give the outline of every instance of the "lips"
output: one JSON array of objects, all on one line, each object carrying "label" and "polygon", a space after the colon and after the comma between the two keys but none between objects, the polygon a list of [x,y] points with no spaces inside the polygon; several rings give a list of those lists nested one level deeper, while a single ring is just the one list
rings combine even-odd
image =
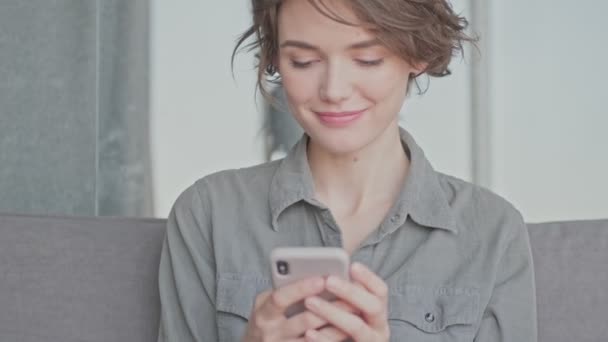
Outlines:
[{"label": "lips", "polygon": [[319,118],[321,122],[327,125],[332,126],[344,126],[348,125],[352,123],[361,117],[366,110],[358,110],[356,111],[329,112],[315,112]]}]

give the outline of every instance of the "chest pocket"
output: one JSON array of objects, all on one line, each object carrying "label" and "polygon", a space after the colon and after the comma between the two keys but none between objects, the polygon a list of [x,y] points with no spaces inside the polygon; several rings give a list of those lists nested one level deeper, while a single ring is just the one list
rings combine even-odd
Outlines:
[{"label": "chest pocket", "polygon": [[217,282],[217,298],[216,305],[218,332],[219,342],[240,341],[244,335],[246,327],[254,305],[255,298],[258,294],[271,288],[271,284],[269,280],[260,276],[252,275],[229,273],[219,275]]},{"label": "chest pocket", "polygon": [[391,341],[443,342],[473,342],[475,324],[479,310],[479,290],[475,288],[426,287],[406,285],[404,286],[390,287],[389,308],[389,321],[391,332]]}]

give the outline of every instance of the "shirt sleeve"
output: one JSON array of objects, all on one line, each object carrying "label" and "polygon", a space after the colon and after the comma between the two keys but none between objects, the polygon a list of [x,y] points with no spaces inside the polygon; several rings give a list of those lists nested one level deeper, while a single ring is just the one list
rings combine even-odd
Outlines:
[{"label": "shirt sleeve", "polygon": [[208,212],[196,187],[192,186],[181,194],[172,209],[168,219],[166,234],[162,250],[159,271],[159,289],[161,308],[158,342],[197,342],[218,340],[215,310],[215,263],[211,240],[211,224],[207,218]]},{"label": "shirt sleeve", "polygon": [[479,342],[506,342],[510,341],[527,342],[537,342],[537,334],[536,295],[534,279],[534,270],[532,256],[527,228],[520,214],[516,212],[504,223],[515,226],[512,238],[508,240],[507,245],[498,265],[495,283],[491,297],[482,317],[480,327],[474,341]]}]

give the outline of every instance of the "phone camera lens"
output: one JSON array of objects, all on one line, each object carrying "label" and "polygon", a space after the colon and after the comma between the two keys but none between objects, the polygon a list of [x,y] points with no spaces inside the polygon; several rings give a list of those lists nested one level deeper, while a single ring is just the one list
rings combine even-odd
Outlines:
[{"label": "phone camera lens", "polygon": [[277,264],[277,269],[279,274],[282,275],[287,275],[289,272],[289,266],[287,262],[283,261],[278,261]]}]

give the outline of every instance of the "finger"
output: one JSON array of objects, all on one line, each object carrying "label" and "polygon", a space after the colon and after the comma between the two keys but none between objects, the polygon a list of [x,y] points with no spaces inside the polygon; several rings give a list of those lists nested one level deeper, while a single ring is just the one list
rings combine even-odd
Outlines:
[{"label": "finger", "polygon": [[329,337],[322,334],[315,330],[308,330],[305,335],[306,341],[315,342],[329,342],[342,341],[340,340],[333,340],[329,338]]},{"label": "finger", "polygon": [[348,303],[361,312],[362,312],[368,321],[379,322],[385,321],[387,317],[386,311],[386,302],[382,299],[371,293],[365,288],[356,284],[344,280],[337,277],[330,276],[327,280],[326,285],[328,290],[335,295]]},{"label": "finger", "polygon": [[302,336],[307,330],[313,329],[315,330],[324,326],[327,324],[327,321],[321,318],[315,314],[309,311],[305,311],[290,318],[284,323],[282,335],[285,338]]},{"label": "finger", "polygon": [[272,290],[268,290],[258,294],[255,299],[254,308],[256,309],[260,308],[271,294],[272,292]]},{"label": "finger", "polygon": [[378,276],[361,263],[356,262],[351,265],[351,276],[356,282],[360,283],[369,291],[373,294],[385,300],[388,296],[388,288],[386,284],[383,279]]},{"label": "finger", "polygon": [[305,304],[308,309],[322,318],[328,321],[331,325],[347,334],[347,336],[353,337],[364,340],[370,340],[374,333],[367,323],[357,316],[351,313],[347,312],[320,298],[315,296],[316,297],[310,297],[305,300]]},{"label": "finger", "polygon": [[332,341],[343,341],[347,339],[349,337],[345,333],[338,329],[332,326],[328,326],[330,327],[323,328],[319,330],[318,329],[319,333],[328,338]]},{"label": "finger", "polygon": [[300,337],[296,338],[284,340],[282,341],[291,342],[305,342],[307,341],[306,337]]},{"label": "finger", "polygon": [[332,302],[333,304],[342,309],[345,311],[358,315],[361,313],[360,310],[359,310],[352,305],[344,301],[340,300],[337,300]]},{"label": "finger", "polygon": [[274,290],[267,298],[260,310],[260,314],[265,317],[268,318],[283,316],[286,309],[293,304],[306,298],[320,293],[324,288],[324,279],[320,277],[310,277],[312,278],[303,279]]}]

